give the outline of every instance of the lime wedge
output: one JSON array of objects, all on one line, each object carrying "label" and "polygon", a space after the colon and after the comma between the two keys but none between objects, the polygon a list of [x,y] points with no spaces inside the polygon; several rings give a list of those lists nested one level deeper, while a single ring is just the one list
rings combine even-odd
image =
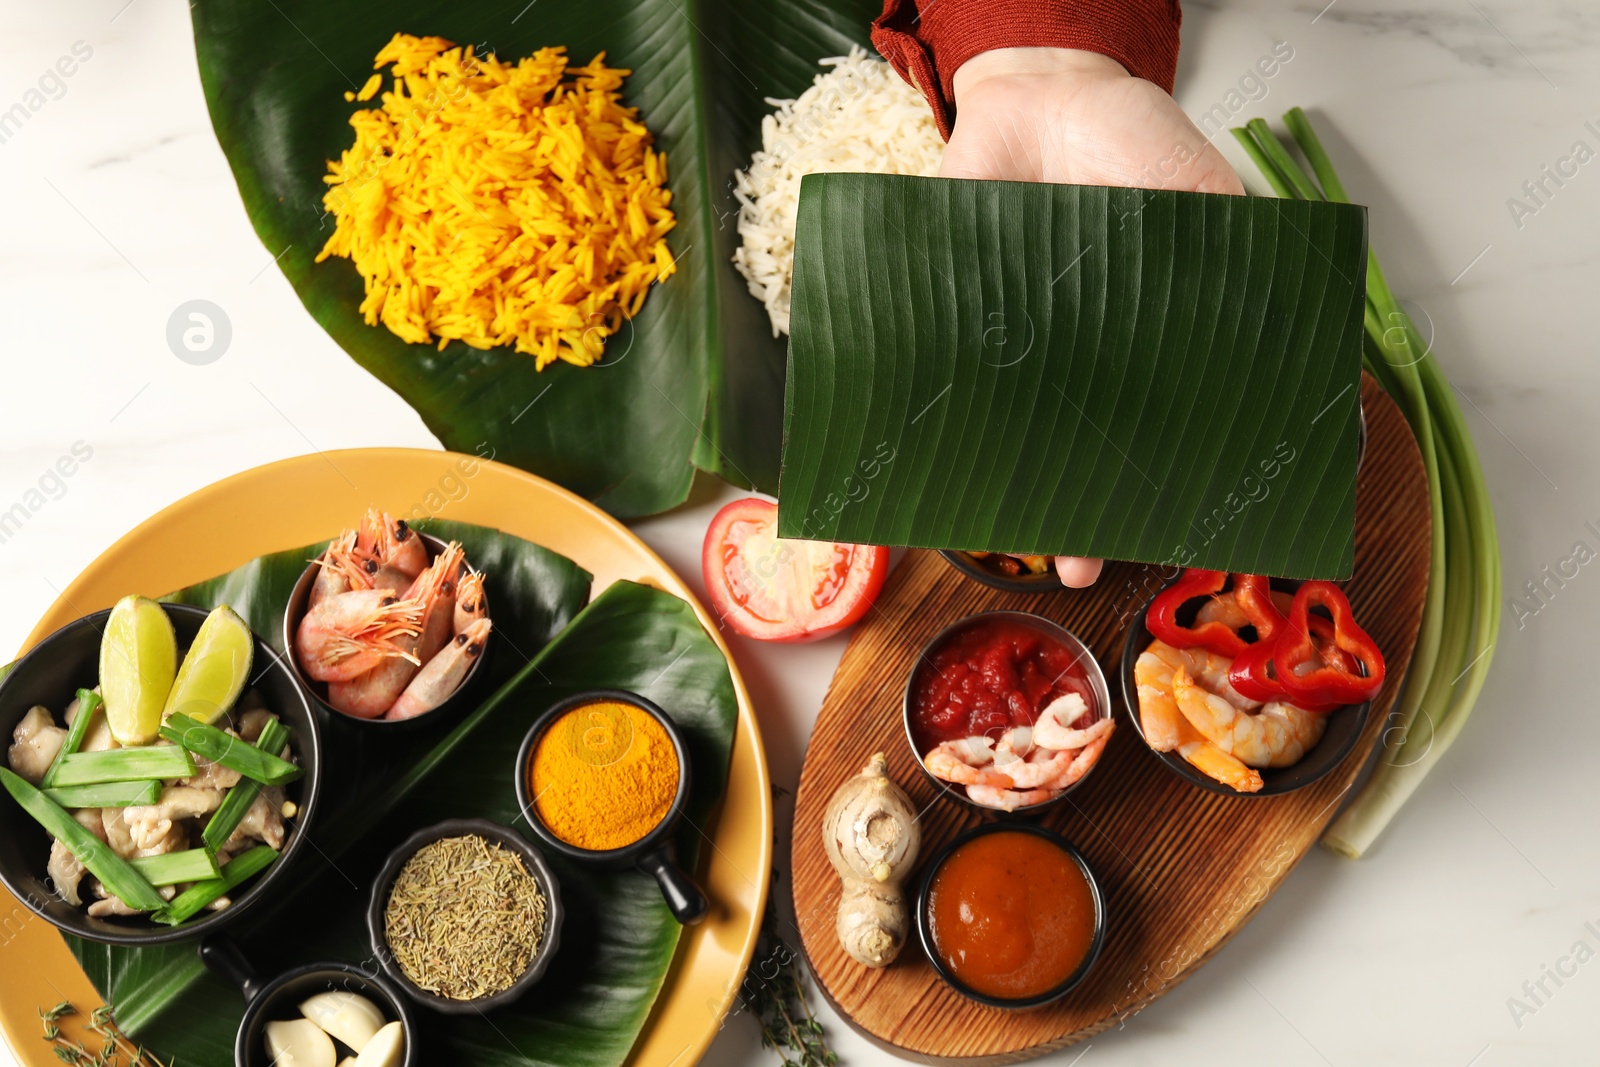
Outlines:
[{"label": "lime wedge", "polygon": [[100,681],[107,723],[113,737],[122,746],[146,745],[155,739],[162,719],[162,710],[176,674],[176,640],[173,625],[160,604],[142,596],[127,596],[115,605],[105,627],[100,650]]},{"label": "lime wedge", "polygon": [[165,702],[162,720],[177,712],[203,723],[212,723],[232,707],[248,681],[253,659],[253,638],[247,624],[230,606],[222,605],[214,609],[203,622],[184,659]]}]

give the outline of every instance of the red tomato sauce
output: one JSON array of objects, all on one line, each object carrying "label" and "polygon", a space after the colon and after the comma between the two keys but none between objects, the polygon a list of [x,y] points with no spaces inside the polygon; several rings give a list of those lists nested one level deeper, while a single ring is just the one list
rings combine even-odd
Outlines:
[{"label": "red tomato sauce", "polygon": [[975,992],[1000,999],[1022,1000],[1040,996],[1057,988],[1075,973],[1093,946],[1097,914],[1092,891],[1080,867],[1068,852],[1039,835],[1020,831],[1000,831],[979,836],[956,849],[933,875],[928,900],[929,927],[937,954],[950,973]]},{"label": "red tomato sauce", "polygon": [[944,741],[983,735],[997,738],[1012,727],[1033,725],[1038,712],[1059,695],[1076,692],[1089,707],[1089,717],[1077,725],[1084,726],[1102,716],[1085,668],[1076,652],[1038,628],[1009,619],[980,619],[946,638],[919,666],[913,688],[911,723],[919,753],[925,754]]}]

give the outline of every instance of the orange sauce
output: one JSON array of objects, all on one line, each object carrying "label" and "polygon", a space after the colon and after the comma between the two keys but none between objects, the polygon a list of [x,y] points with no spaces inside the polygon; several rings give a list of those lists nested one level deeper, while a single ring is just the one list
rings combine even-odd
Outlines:
[{"label": "orange sauce", "polygon": [[1080,867],[1066,851],[1034,833],[1012,830],[986,834],[967,842],[949,856],[934,875],[929,892],[929,922],[936,953],[950,972],[974,992],[1001,999],[1026,999],[1046,993],[1070,977],[1091,949],[1096,915],[1093,893]]}]

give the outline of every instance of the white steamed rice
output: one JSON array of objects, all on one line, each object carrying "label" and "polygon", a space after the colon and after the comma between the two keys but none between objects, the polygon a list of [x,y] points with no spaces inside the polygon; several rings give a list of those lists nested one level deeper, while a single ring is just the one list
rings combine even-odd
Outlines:
[{"label": "white steamed rice", "polygon": [[775,336],[788,333],[796,215],[802,176],[825,171],[936,175],[944,147],[926,100],[883,62],[855,46],[848,56],[820,59],[820,65],[831,70],[814,78],[813,85],[795,100],[767,99],[777,110],[762,119],[762,148],[753,155],[748,169],[734,172],[734,191],[739,204],[737,227],[742,243],[732,258],[752,294],[766,306]]}]

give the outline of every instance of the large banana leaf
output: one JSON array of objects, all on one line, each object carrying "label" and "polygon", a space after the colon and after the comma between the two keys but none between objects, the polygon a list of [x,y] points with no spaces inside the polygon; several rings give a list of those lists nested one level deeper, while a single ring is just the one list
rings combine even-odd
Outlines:
[{"label": "large banana leaf", "polygon": [[[737,707],[727,664],[686,602],[636,583],[617,582],[585,608],[590,576],[565,558],[495,531],[436,521],[420,525],[439,536],[458,538],[489,575],[489,598],[500,636],[491,666],[496,687],[484,703],[446,731],[376,747],[360,733],[325,729],[325,793],[296,891],[248,919],[232,937],[266,975],[317,959],[371,962],[363,920],[372,878],[387,852],[415,830],[445,818],[481,816],[515,826],[519,817],[513,788],[513,758],[530,721],[557,698],[585,688],[620,687],[644,693],[669,710],[689,735],[695,776],[688,821],[700,825],[723,793]],[[546,978],[518,1004],[484,1017],[449,1018],[425,1013],[427,1061],[487,1067],[530,1063],[612,1067],[622,1062],[646,1019],[672,959],[679,931],[650,880],[631,872],[601,875],[550,856],[569,909],[559,954]],[[243,1005],[237,990],[203,970],[190,944],[133,950],[73,941],[72,947],[90,978],[132,1034],[182,1063],[227,1063]],[[258,559],[232,573],[177,593],[171,598],[201,605],[230,601],[262,635],[276,635],[286,592],[316,546]],[[700,837],[687,824],[678,844],[686,863],[693,864]]]},{"label": "large banana leaf", "polygon": [[1132,189],[852,174],[818,174],[804,179],[799,213],[779,534],[877,544],[1103,557],[1308,578],[1346,578],[1353,563],[1366,218],[1361,206]]},{"label": "large banana leaf", "polygon": [[[441,0],[401,0],[380,6],[357,0],[200,0],[192,5],[199,68],[212,119],[255,229],[313,316],[353,358],[410,403],[447,448],[489,454],[567,485],[622,517],[663,510],[686,498],[695,465],[742,485],[777,490],[785,349],[728,261],[736,240],[730,174],[758,144],[764,96],[798,94],[817,71],[816,60],[864,42],[875,5],[867,0],[762,4],[723,0],[495,0],[467,5]],[[600,365],[582,370],[561,364],[536,374],[531,358],[506,349],[479,351],[455,342],[442,351],[406,343],[360,319],[361,281],[348,261],[312,262],[332,229],[322,210],[324,163],[350,144],[348,91],[365,81],[378,48],[396,31],[440,35],[516,58],[545,45],[564,44],[580,63],[603,49],[612,63],[635,70],[626,85],[627,102],[638,105],[668,155],[678,227],[670,240],[681,271],[651,293],[640,316],[613,338]]]}]

